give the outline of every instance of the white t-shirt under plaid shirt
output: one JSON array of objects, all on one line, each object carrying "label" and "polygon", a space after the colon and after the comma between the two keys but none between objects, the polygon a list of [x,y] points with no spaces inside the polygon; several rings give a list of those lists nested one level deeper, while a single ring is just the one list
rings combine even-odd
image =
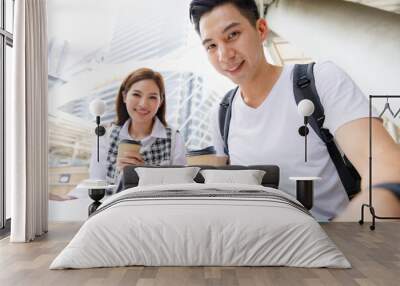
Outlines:
[{"label": "white t-shirt under plaid shirt", "polygon": [[[110,146],[110,130],[107,130],[106,134],[100,137],[99,148],[99,162],[97,162],[97,141],[93,145],[89,171],[91,179],[99,179],[106,180],[109,162],[108,163],[107,158]],[[174,143],[171,147],[171,161],[166,163],[173,165],[186,165],[186,151],[184,141],[181,135],[177,132],[173,130],[172,134]],[[142,145],[141,150],[145,150],[151,147],[152,144],[159,138],[167,138],[167,129],[158,118],[156,118],[150,135],[140,141]],[[130,125],[130,120],[129,118],[121,128],[119,135],[119,139],[121,140],[125,139],[134,140],[130,135],[128,130]]]}]

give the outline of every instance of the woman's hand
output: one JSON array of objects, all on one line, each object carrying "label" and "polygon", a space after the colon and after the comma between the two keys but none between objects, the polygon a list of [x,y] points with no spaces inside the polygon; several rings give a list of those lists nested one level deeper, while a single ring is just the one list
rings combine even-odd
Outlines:
[{"label": "woman's hand", "polygon": [[140,153],[132,151],[127,151],[122,154],[118,154],[116,165],[116,168],[120,171],[122,171],[124,167],[131,165],[143,165],[144,163],[144,161]]}]

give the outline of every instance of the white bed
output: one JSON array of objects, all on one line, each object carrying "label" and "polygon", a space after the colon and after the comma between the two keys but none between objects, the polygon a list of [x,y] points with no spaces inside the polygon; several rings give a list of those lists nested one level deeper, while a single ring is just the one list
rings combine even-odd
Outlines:
[{"label": "white bed", "polygon": [[[299,207],[296,200],[279,190],[262,186],[230,184],[193,184],[181,184],[133,187],[108,198],[94,215],[87,220],[72,240],[51,264],[50,269],[107,267],[135,265],[158,266],[276,266],[350,268],[350,264],[314,219],[306,210]],[[175,196],[143,197],[167,192],[175,193]],[[215,195],[216,192],[231,194],[226,196]],[[190,192],[202,194],[202,196],[190,196]],[[257,193],[262,190],[259,198],[251,192]]]}]

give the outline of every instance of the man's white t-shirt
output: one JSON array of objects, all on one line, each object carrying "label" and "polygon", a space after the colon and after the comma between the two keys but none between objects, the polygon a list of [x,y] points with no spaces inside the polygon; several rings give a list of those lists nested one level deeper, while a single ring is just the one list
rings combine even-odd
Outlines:
[{"label": "man's white t-shirt", "polygon": [[[280,179],[279,188],[294,196],[295,196],[295,181],[289,180],[290,176],[317,176],[323,179],[314,182],[314,206],[311,211],[318,221],[326,221],[338,214],[347,206],[349,200],[325,145],[309,125],[308,146],[308,160],[305,164],[304,151],[304,137],[299,135],[298,130],[304,123],[304,118],[298,114],[297,107],[293,91],[293,64],[284,67],[278,80],[262,104],[256,108],[249,107],[243,100],[240,94],[240,88],[234,98],[228,140],[230,163],[234,165],[272,164],[280,166]],[[331,62],[315,63],[314,71],[316,86],[326,116],[324,126],[334,135],[337,129],[344,124],[353,120],[369,116],[369,107],[367,98],[354,83],[348,75]],[[223,141],[219,131],[218,114],[218,108],[215,109],[213,120],[213,142],[218,154],[223,155]]]}]

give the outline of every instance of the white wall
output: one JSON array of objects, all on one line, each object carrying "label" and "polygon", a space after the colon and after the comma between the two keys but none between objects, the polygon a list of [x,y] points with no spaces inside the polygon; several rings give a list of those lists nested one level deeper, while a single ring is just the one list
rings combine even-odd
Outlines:
[{"label": "white wall", "polygon": [[366,95],[371,94],[395,94],[400,95],[400,15],[353,3],[337,0],[279,0],[270,5],[266,16],[270,29],[301,49],[315,60],[329,59],[335,62],[347,72],[357,83]]}]

